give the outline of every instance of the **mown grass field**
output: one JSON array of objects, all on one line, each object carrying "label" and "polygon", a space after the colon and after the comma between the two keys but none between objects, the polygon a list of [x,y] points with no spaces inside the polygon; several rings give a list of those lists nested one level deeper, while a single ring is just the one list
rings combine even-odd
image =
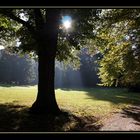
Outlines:
[{"label": "mown grass field", "polygon": [[[104,88],[84,89],[56,89],[56,97],[59,107],[63,110],[69,112],[72,116],[63,117],[63,116],[55,118],[54,122],[51,117],[46,122],[46,117],[42,116],[44,118],[37,118],[40,116],[29,116],[27,112],[28,109],[32,104],[36,98],[37,88],[36,86],[19,87],[17,86],[13,87],[7,86],[8,87],[2,86],[0,88],[0,131],[45,131],[43,132],[50,131],[86,131],[84,130],[92,131],[96,130],[96,126],[100,125],[105,118],[109,117],[112,113],[117,112],[126,107],[133,105],[140,105],[140,93],[136,93],[128,92],[127,89],[112,89],[114,88],[108,89]],[[51,121],[53,121],[55,126],[54,125],[52,129]],[[44,126],[45,122],[47,124]]]}]

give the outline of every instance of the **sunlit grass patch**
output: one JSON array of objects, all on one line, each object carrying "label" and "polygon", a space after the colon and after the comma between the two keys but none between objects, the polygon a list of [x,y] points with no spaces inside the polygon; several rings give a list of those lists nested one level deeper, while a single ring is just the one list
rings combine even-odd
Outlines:
[{"label": "sunlit grass patch", "polygon": [[[56,98],[58,103],[60,107],[64,108],[73,112],[73,113],[82,114],[84,113],[90,115],[104,116],[104,115],[121,108],[132,104],[139,103],[140,99],[140,94],[138,93],[131,93],[126,91],[128,90],[124,89],[100,89],[96,88],[94,89],[57,89],[56,92]],[[36,97],[37,91],[37,86],[31,86],[23,87],[18,86],[14,87],[0,87],[0,103],[18,103],[18,104],[30,106],[34,101]]]},{"label": "sunlit grass patch", "polygon": [[35,100],[37,91],[36,92],[37,88],[36,86],[23,87],[17,86],[15,87],[0,87],[0,103],[14,103],[22,105],[30,106],[33,102]]},{"label": "sunlit grass patch", "polygon": [[[127,89],[102,89],[97,88],[93,89],[57,89],[56,92],[56,97],[59,107],[68,110],[77,115],[84,116],[88,115],[91,116],[91,115],[99,117],[105,116],[112,112],[119,111],[119,110],[132,104],[136,104],[140,103],[140,94],[138,93],[132,93],[127,91]],[[30,86],[24,87],[17,86],[13,87],[0,87],[0,103],[11,103],[29,106],[30,107],[34,101],[36,97],[37,93],[37,86]]]},{"label": "sunlit grass patch", "polygon": [[97,116],[95,117],[104,116],[106,114],[110,113],[113,108],[112,107],[110,102],[106,101],[102,101],[95,99],[93,99],[89,98],[86,92],[80,92],[76,93],[76,92],[73,93],[68,91],[68,94],[67,92],[63,93],[59,92],[56,94],[56,97],[58,102],[61,107],[74,113],[75,115],[80,116]]},{"label": "sunlit grass patch", "polygon": [[82,116],[89,116],[102,117],[100,118],[105,117],[111,114],[111,113],[121,111],[122,108],[127,107],[130,105],[135,104],[139,104],[140,102],[140,94],[138,93],[131,93],[126,90],[128,89],[102,89],[96,88],[94,89],[90,89],[74,90],[66,89],[62,90],[60,89],[56,90],[56,95],[59,105],[68,110],[72,111],[74,114]]}]

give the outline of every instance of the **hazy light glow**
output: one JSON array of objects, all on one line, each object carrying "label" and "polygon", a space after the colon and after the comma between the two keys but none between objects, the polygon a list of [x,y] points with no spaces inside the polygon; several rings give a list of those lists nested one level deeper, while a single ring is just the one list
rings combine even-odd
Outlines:
[{"label": "hazy light glow", "polygon": [[67,29],[71,27],[71,23],[69,21],[65,21],[64,23],[64,27]]},{"label": "hazy light glow", "polygon": [[72,20],[73,19],[69,16],[63,16],[62,19],[62,23],[65,28],[66,29],[67,29],[71,28]]},{"label": "hazy light glow", "polygon": [[0,50],[4,49],[4,48],[1,44],[0,46]]},{"label": "hazy light glow", "polygon": [[25,20],[23,21],[28,21],[28,17],[24,15],[26,14],[23,13],[18,14],[20,15],[20,19]]},{"label": "hazy light glow", "polygon": [[17,41],[19,42],[16,42],[16,47],[19,47],[21,43],[22,42]]},{"label": "hazy light glow", "polygon": [[132,47],[133,50],[137,48],[134,44]]}]

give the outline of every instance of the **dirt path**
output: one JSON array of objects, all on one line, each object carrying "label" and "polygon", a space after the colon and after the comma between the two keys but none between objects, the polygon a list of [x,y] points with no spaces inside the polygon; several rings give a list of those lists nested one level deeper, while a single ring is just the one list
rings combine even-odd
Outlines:
[{"label": "dirt path", "polygon": [[140,131],[140,106],[132,106],[132,107],[128,109],[124,109],[122,112],[114,114],[111,118],[107,120],[103,123],[103,127],[100,128],[100,131]]}]

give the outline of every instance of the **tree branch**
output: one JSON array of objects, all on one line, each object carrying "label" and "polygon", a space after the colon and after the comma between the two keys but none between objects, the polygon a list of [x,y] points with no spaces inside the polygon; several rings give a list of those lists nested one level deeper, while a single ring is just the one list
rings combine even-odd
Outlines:
[{"label": "tree branch", "polygon": [[34,28],[27,22],[21,19],[13,14],[11,10],[11,12],[9,12],[5,10],[0,10],[0,13],[7,17],[11,18],[11,19],[16,21],[24,26],[28,28],[29,31],[33,33],[34,32],[35,32]]},{"label": "tree branch", "polygon": [[35,21],[37,29],[39,29],[42,25],[44,22],[40,9],[34,9]]}]

